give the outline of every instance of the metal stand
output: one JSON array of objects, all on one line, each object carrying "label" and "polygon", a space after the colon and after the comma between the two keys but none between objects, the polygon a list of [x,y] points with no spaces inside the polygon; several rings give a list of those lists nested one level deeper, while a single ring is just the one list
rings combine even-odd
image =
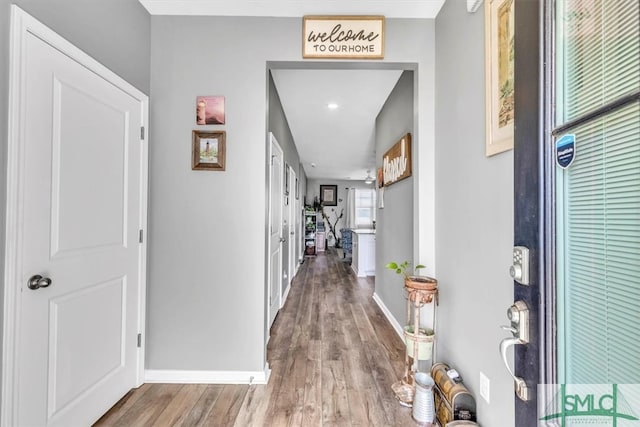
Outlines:
[{"label": "metal stand", "polygon": [[405,355],[405,372],[401,380],[393,384],[392,388],[399,402],[405,406],[412,406],[415,389],[415,374],[418,370],[418,360],[433,360],[433,346],[435,338],[435,306],[433,312],[433,319],[434,331],[429,331],[420,327],[420,310],[426,304],[431,303],[435,300],[437,306],[438,291],[436,279],[420,278],[423,280],[414,280],[418,278],[410,278],[405,281],[405,288],[407,292],[407,318],[404,333],[406,346]]}]

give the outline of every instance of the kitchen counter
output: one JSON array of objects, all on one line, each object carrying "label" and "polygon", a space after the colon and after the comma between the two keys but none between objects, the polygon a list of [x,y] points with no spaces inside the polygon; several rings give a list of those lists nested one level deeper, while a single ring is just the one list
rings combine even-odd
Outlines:
[{"label": "kitchen counter", "polygon": [[353,229],[352,254],[352,269],[358,277],[375,276],[375,229]]}]

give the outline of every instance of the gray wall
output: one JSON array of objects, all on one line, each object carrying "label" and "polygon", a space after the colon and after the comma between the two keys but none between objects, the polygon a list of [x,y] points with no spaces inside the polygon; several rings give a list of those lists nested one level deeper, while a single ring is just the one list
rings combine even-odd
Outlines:
[{"label": "gray wall", "polygon": [[[286,118],[281,102],[280,98],[272,78],[271,74],[269,74],[268,126],[269,131],[273,133],[276,139],[283,150],[284,156],[284,163],[290,166],[294,171],[299,181],[302,169],[297,149]],[[302,211],[304,207],[304,196],[299,193],[300,201],[300,211],[296,212],[296,217],[297,223],[289,224],[289,209],[293,203],[293,209],[296,209],[295,188],[295,182],[291,182],[290,186],[289,205],[285,206],[283,214],[287,224],[283,229],[284,235],[286,239],[283,244],[282,251],[283,278],[282,279],[282,296],[286,293],[288,285],[290,281],[288,277],[289,259],[289,251],[292,244],[296,245],[295,251],[297,260],[301,245],[300,230],[298,233],[298,237],[294,243],[291,236],[292,227],[300,226]]]},{"label": "gray wall", "polygon": [[[9,37],[10,4],[16,4],[93,57],[145,93],[149,94],[150,16],[139,2],[131,0],[82,0],[18,0],[12,1],[0,0],[0,184],[0,277],[4,277],[6,189],[7,160],[6,156],[7,146]],[[5,292],[0,288],[0,302]],[[0,335],[2,330],[2,316],[0,316]]]},{"label": "gray wall", "polygon": [[[266,200],[265,184],[268,123],[266,119],[268,87],[266,60],[288,58],[299,51],[299,38],[285,36],[299,33],[299,19],[281,19],[153,16],[152,21],[151,88],[154,101],[151,110],[152,132],[156,149],[151,152],[150,234],[147,368],[164,370],[262,371],[265,365],[264,333],[265,291],[265,249],[264,245]],[[226,172],[192,171],[190,164],[191,133],[192,129],[225,129],[227,134]],[[226,125],[196,127],[193,112],[197,95],[224,95],[226,99]],[[281,123],[272,129],[283,146],[288,137]]]},{"label": "gray wall", "polygon": [[[245,18],[153,16],[152,21],[151,71],[153,149],[150,154],[151,170],[149,277],[147,363],[148,369],[225,370],[257,371],[265,367],[265,265],[264,230],[266,155],[266,115],[268,87],[266,69],[268,61],[301,61],[300,18]],[[386,20],[386,60],[376,62],[377,67],[386,62],[419,64],[421,88],[420,107],[424,115],[418,119],[427,144],[433,144],[434,20],[393,20]],[[190,171],[190,152],[191,130],[195,128],[193,109],[196,95],[226,95],[227,124],[218,128],[227,130],[227,170],[223,172]]]},{"label": "gray wall", "polygon": [[[2,311],[4,306],[4,285],[5,242],[6,222],[6,183],[7,163],[6,159],[7,151],[7,137],[8,107],[9,35],[10,10],[8,0],[0,0],[0,178],[0,279],[0,311]],[[0,343],[3,343],[4,315],[0,315]],[[2,372],[0,369],[0,383],[2,380]]]},{"label": "gray wall", "polygon": [[17,5],[97,60],[144,93],[149,95],[150,25],[150,16],[144,7],[136,0],[45,0],[14,0],[10,2]]},{"label": "gray wall", "polygon": [[[514,398],[512,381],[501,361],[497,350],[499,341],[508,335],[498,327],[507,323],[505,311],[513,300],[513,286],[507,271],[510,264],[513,236],[513,151],[485,158],[485,133],[484,20],[482,10],[474,14],[467,13],[464,1],[446,1],[436,21],[436,228],[437,274],[441,291],[438,314],[437,356],[439,360],[451,363],[462,375],[466,384],[476,396],[480,424],[487,426],[514,426]],[[492,383],[489,405],[479,395],[479,371],[487,375]]]},{"label": "gray wall", "polygon": [[[403,324],[406,317],[406,301],[403,289],[403,278],[383,266],[392,261],[401,262],[407,260],[415,264],[433,265],[435,261],[423,259],[414,260],[414,186],[414,176],[412,176],[384,188],[384,209],[377,209],[376,238],[376,293],[399,323]],[[407,133],[412,133],[412,150],[419,143],[414,137],[414,71],[404,71],[376,119],[376,149],[377,167],[382,167],[382,155]],[[413,155],[412,171],[414,175],[420,166]]]}]

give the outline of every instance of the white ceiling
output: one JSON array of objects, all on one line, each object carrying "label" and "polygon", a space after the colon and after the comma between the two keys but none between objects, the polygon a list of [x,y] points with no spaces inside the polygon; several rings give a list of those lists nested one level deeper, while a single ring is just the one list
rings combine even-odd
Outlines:
[{"label": "white ceiling", "polygon": [[435,18],[445,0],[139,0],[146,9],[153,15],[199,15],[222,16],[261,16],[284,17],[300,17],[306,15],[382,15],[388,18]]},{"label": "white ceiling", "polygon": [[[364,180],[368,171],[375,177],[374,127],[376,117],[401,74],[400,70],[327,70],[298,69],[294,70],[271,70],[294,139],[306,174],[312,179]],[[388,18],[413,18],[434,19],[446,0],[138,0],[153,15],[261,16],[280,17],[301,17],[307,15],[382,15]],[[326,106],[330,101],[339,104],[339,109],[329,110]]]},{"label": "white ceiling", "polygon": [[[297,70],[272,70],[274,81],[303,166],[308,178],[328,178],[342,180],[364,180],[368,169],[374,177],[376,159],[374,135],[376,117],[401,74],[402,70]],[[329,103],[338,103],[338,108],[332,110],[327,107]]]}]

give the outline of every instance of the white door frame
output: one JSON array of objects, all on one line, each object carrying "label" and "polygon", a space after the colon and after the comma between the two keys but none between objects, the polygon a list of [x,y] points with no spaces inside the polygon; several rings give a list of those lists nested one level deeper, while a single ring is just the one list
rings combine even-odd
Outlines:
[{"label": "white door frame", "polygon": [[[276,146],[281,153],[284,153],[272,132],[269,132],[268,169],[267,201],[268,202],[266,232],[267,238],[266,271],[267,269],[266,280],[266,286],[265,303],[267,307],[267,314],[266,329],[265,333],[268,341],[269,334],[269,330],[272,324],[271,302],[270,300],[272,284],[271,281],[271,262],[270,258],[271,254],[272,234],[270,228],[272,220],[272,192],[271,177],[272,173],[271,168],[273,167],[271,159],[273,155],[271,147]],[[282,306],[282,274],[280,274],[278,279],[277,290],[278,307]],[[280,173],[282,186],[284,184],[284,157],[283,155]],[[282,220],[284,217],[284,207],[282,201],[280,205],[282,209],[281,220],[280,226],[282,231]],[[282,269],[282,257],[278,264]],[[282,255],[282,241],[280,244],[280,251]],[[281,232],[280,237],[283,237]],[[279,193],[282,195],[282,191]]]},{"label": "white door frame", "polygon": [[[295,273],[297,273],[299,269],[300,265],[300,261],[302,257],[302,250],[304,235],[303,237],[302,223],[302,219],[303,213],[301,209],[301,201],[300,197],[301,191],[298,187],[298,197],[295,204],[295,217],[296,237],[295,266]],[[300,180],[298,177],[298,183]]]},{"label": "white door frame", "polygon": [[[24,158],[24,130],[27,125],[22,114],[25,85],[25,39],[29,33],[41,39],[85,67],[113,84],[140,102],[144,127],[148,130],[148,97],[140,91],[18,7],[11,5],[11,29],[8,140],[7,163],[7,193],[3,325],[2,374],[0,410],[0,426],[16,426],[18,406],[17,398],[18,380],[16,376],[18,357],[18,345],[20,334],[20,288],[14,285],[20,282],[19,267],[22,263],[21,251],[23,239],[20,223],[23,213],[24,166],[27,159]],[[138,353],[137,378],[138,386],[142,384],[144,376],[145,347],[144,342],[146,299],[146,257],[147,247],[146,242],[139,245],[139,290],[138,329],[142,334],[142,341]],[[146,131],[140,144],[141,156],[140,202],[141,212],[139,220],[141,230],[147,230],[148,154],[148,145]]]},{"label": "white door frame", "polygon": [[[295,185],[296,173],[290,166],[289,171],[289,180],[290,184],[289,205],[288,218],[289,226],[289,235],[287,238],[289,242],[288,253],[288,274],[287,293],[296,273],[297,255],[297,239],[298,233],[296,219],[297,219],[296,210],[298,202],[295,198],[295,191],[296,193]],[[282,302],[284,305],[284,298]]]}]

